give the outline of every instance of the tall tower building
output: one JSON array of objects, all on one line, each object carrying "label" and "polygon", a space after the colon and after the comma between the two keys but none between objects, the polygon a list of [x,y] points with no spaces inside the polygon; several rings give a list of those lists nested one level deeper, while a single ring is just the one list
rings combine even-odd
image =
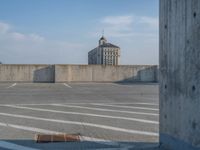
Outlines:
[{"label": "tall tower building", "polygon": [[120,47],[117,46],[113,44],[107,42],[106,38],[103,36],[102,36],[99,41],[99,46],[88,52],[88,64],[94,64],[111,65],[119,65],[120,53]]}]

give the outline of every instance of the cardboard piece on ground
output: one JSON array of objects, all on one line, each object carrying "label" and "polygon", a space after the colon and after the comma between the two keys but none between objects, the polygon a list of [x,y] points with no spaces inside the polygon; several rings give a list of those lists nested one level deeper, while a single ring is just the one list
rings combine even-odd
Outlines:
[{"label": "cardboard piece on ground", "polygon": [[54,135],[47,134],[43,135],[45,134],[36,134],[35,136],[35,140],[37,143],[41,143],[56,142],[78,142],[80,141],[80,137],[79,135],[65,134],[52,134]]}]

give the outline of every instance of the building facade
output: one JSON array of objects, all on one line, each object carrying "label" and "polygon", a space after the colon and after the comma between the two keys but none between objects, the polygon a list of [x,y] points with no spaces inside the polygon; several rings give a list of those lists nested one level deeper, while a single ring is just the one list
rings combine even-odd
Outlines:
[{"label": "building facade", "polygon": [[88,57],[88,64],[94,64],[111,65],[119,65],[120,61],[120,47],[117,46],[113,44],[107,42],[106,38],[103,36],[102,36],[99,41],[99,46],[90,51],[89,50]]}]

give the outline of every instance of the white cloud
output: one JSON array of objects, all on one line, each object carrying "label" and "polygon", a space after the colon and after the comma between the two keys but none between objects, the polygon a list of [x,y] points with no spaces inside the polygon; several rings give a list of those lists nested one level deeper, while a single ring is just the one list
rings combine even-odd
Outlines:
[{"label": "white cloud", "polygon": [[26,40],[26,36],[24,34],[16,32],[12,32],[7,35],[9,36],[13,39],[16,40]]},{"label": "white cloud", "polygon": [[146,24],[148,27],[152,27],[153,28],[158,29],[159,23],[159,22],[158,18],[148,17],[141,17],[139,22],[142,24]]},{"label": "white cloud", "polygon": [[117,45],[120,46],[121,50],[121,63],[124,64],[158,64],[158,29],[159,31],[158,22],[158,18],[156,17],[145,16],[129,15],[122,15],[118,16],[106,16],[103,18],[99,19],[98,23],[94,30],[92,34],[93,37],[99,38],[99,31],[103,29],[105,30],[105,36],[107,37],[108,41]]},{"label": "white cloud", "polygon": [[[107,16],[99,20],[99,23],[97,27],[96,27],[99,31],[99,29],[103,29],[105,30],[105,34],[110,37],[118,37],[116,38],[124,37],[122,38],[126,37],[145,36],[152,36],[156,35],[153,33],[158,32],[158,18],[154,17],[143,16],[129,15],[125,15],[123,16]],[[96,30],[93,34],[93,35],[97,36],[97,32]]]},{"label": "white cloud", "polygon": [[5,33],[10,29],[10,25],[2,22],[0,22],[0,34],[4,34]]},{"label": "white cloud", "polygon": [[[56,63],[83,63],[83,61],[76,58],[78,57],[80,58],[83,53],[80,53],[83,48],[83,45],[78,43],[74,43],[62,41],[57,41],[49,40],[42,36],[34,33],[27,33],[29,34],[21,33],[16,31],[12,31],[14,30],[9,24],[2,22],[0,22],[0,60],[4,63],[34,63],[38,64],[39,63],[43,64]],[[74,50],[78,52],[73,55]]]},{"label": "white cloud", "polygon": [[41,42],[45,40],[45,38],[39,35],[35,34],[31,34],[27,37],[30,38],[32,40]]},{"label": "white cloud", "polygon": [[133,18],[132,16],[108,16],[100,20],[100,26],[103,26],[104,30],[105,28],[106,34],[107,35],[115,37],[118,37],[131,36],[132,32],[131,34],[130,32],[132,28]]},{"label": "white cloud", "polygon": [[104,18],[101,20],[101,23],[106,24],[108,24],[116,26],[127,26],[131,25],[133,21],[133,17],[131,16],[108,16]]},{"label": "white cloud", "polygon": [[25,34],[14,31],[12,29],[11,25],[3,22],[0,22],[0,34],[2,39],[2,33],[4,37],[5,38],[9,39],[11,40],[15,40],[17,41],[26,40],[40,42],[45,40],[45,38],[39,35],[35,34]]}]

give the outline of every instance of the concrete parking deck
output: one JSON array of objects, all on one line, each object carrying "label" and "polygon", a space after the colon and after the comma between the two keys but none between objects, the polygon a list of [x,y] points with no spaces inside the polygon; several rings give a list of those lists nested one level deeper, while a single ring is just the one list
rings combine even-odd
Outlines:
[{"label": "concrete parking deck", "polygon": [[[30,83],[0,83],[0,90],[0,149],[12,149],[13,147],[17,150],[28,149],[28,150],[51,149],[108,149],[143,149],[153,147],[158,144],[159,122],[158,89],[158,84],[126,84],[104,83],[60,83],[56,84]],[[76,143],[54,143],[38,144],[33,141],[34,136],[36,133],[53,134],[59,133],[80,134],[82,142]]]}]

